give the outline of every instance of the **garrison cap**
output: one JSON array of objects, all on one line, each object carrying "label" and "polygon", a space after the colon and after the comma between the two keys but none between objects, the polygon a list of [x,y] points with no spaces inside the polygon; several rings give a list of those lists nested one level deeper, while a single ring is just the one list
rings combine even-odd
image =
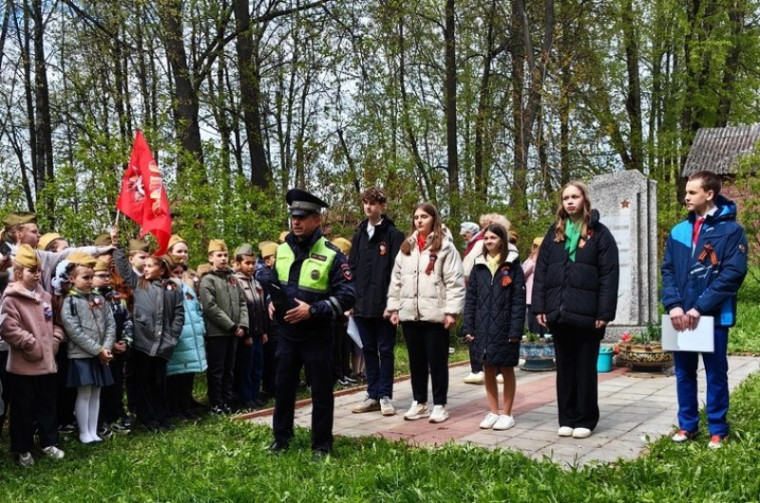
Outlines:
[{"label": "garrison cap", "polygon": [[254,250],[252,245],[248,243],[243,243],[235,249],[234,254],[235,257],[240,256],[255,256]]},{"label": "garrison cap", "polygon": [[94,272],[111,272],[109,263],[103,260],[97,258],[97,262],[93,268]]},{"label": "garrison cap", "polygon": [[69,262],[77,265],[89,268],[94,268],[97,263],[97,261],[93,256],[83,252],[79,251],[75,251],[66,257]]},{"label": "garrison cap", "polygon": [[289,209],[291,216],[305,216],[312,213],[317,214],[321,212],[322,208],[329,208],[329,205],[325,202],[312,194],[301,189],[294,188],[289,190],[286,195],[286,200],[290,208]]},{"label": "garrison cap", "polygon": [[35,251],[31,246],[25,244],[18,247],[18,251],[13,260],[19,265],[25,268],[30,269],[41,266],[41,263]]},{"label": "garrison cap", "polygon": [[37,219],[36,213],[30,212],[18,212],[7,215],[3,222],[4,222],[5,226],[9,228],[13,226],[32,223],[36,223]]},{"label": "garrison cap", "polygon": [[183,243],[187,244],[186,240],[176,234],[172,234],[170,238],[167,248],[172,249],[176,244]]},{"label": "garrison cap", "polygon": [[259,244],[259,248],[261,253],[261,258],[265,258],[276,254],[278,244],[270,241],[266,241]]},{"label": "garrison cap", "polygon": [[98,235],[95,239],[93,244],[96,246],[110,246],[112,243],[110,234],[106,233],[105,233]]},{"label": "garrison cap", "polygon": [[47,233],[42,235],[39,239],[37,248],[44,251],[47,247],[49,245],[54,241],[63,237],[59,234],[54,232],[50,232],[52,233]]},{"label": "garrison cap", "polygon": [[134,239],[129,239],[129,252],[142,252],[149,253],[149,244],[145,241]]},{"label": "garrison cap", "polygon": [[211,239],[209,243],[208,250],[208,254],[215,252],[228,252],[228,248],[226,244],[223,240],[217,239]]}]

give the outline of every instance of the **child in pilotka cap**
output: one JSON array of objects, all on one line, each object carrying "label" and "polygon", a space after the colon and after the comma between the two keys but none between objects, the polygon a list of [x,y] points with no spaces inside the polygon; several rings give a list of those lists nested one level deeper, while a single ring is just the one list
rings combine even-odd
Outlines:
[{"label": "child in pilotka cap", "polygon": [[208,249],[208,259],[212,268],[200,281],[200,299],[206,327],[207,383],[209,402],[212,412],[218,414],[231,412],[230,405],[233,399],[233,386],[236,342],[247,337],[249,325],[248,312],[244,295],[229,266],[228,249],[223,240],[211,239]]},{"label": "child in pilotka cap", "polygon": [[92,287],[93,269],[97,262],[92,256],[77,253],[68,257],[74,266],[69,275],[71,287],[66,293],[61,311],[61,317],[64,329],[69,340],[68,349],[68,356],[71,361],[67,378],[67,386],[77,390],[75,409],[80,441],[85,444],[103,440],[98,434],[98,422],[101,388],[112,385],[114,381],[109,365],[112,358],[111,350],[114,344],[116,331],[114,317],[104,297],[93,291]]},{"label": "child in pilotka cap", "polygon": [[145,266],[145,262],[149,255],[149,244],[143,241],[134,239],[129,239],[128,256],[128,261],[137,276],[142,276]]},{"label": "child in pilotka cap", "polygon": [[264,404],[258,399],[262,381],[264,361],[263,356],[263,346],[267,341],[267,328],[268,314],[265,301],[265,297],[262,287],[254,277],[256,266],[256,258],[253,248],[250,244],[246,243],[235,249],[235,276],[244,294],[249,316],[249,328],[248,337],[239,341],[236,353],[235,375],[234,376],[238,404],[239,408],[248,409],[259,408]]},{"label": "child in pilotka cap", "polygon": [[10,348],[7,365],[8,377],[11,383],[10,392],[10,425],[11,451],[19,455],[18,461],[24,467],[34,463],[31,451],[35,429],[39,432],[40,445],[44,454],[55,459],[62,459],[65,453],[56,447],[58,441],[56,403],[56,371],[55,354],[63,337],[62,328],[53,325],[52,296],[43,290],[40,284],[41,262],[33,249],[28,245],[20,245],[13,262],[13,281],[7,288],[2,300],[2,313],[4,317],[0,329]]},{"label": "child in pilotka cap", "polygon": [[104,297],[106,304],[110,309],[114,318],[116,331],[115,340],[112,350],[113,358],[109,364],[114,381],[113,385],[103,387],[101,394],[98,436],[102,438],[108,437],[112,433],[129,433],[129,421],[125,412],[123,400],[125,379],[124,374],[128,351],[133,339],[133,323],[129,303],[131,292],[127,295],[123,289],[116,289],[113,282],[114,274],[110,263],[99,259],[93,269],[94,273],[92,282],[93,292]]}]

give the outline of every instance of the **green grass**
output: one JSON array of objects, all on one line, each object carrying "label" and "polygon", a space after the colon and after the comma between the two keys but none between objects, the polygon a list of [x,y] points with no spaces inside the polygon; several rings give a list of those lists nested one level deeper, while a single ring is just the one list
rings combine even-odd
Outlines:
[{"label": "green grass", "polygon": [[738,295],[737,318],[736,326],[729,331],[729,352],[733,354],[751,354],[756,355],[760,354],[760,283],[755,275],[749,273]]},{"label": "green grass", "polygon": [[196,425],[184,425],[164,434],[137,434],[114,439],[102,445],[84,446],[72,440],[63,443],[67,458],[58,462],[39,457],[35,466],[24,470],[11,462],[8,455],[0,456],[0,501],[240,501],[347,502],[550,501],[629,501],[633,502],[756,501],[760,498],[760,479],[757,475],[757,461],[760,457],[760,376],[755,375],[742,384],[734,395],[731,412],[732,436],[722,451],[707,450],[704,430],[699,441],[679,446],[665,439],[655,443],[650,453],[634,461],[565,470],[549,461],[533,461],[518,453],[451,444],[435,449],[409,447],[402,443],[382,440],[337,438],[333,456],[324,463],[311,462],[308,430],[297,430],[292,450],[278,457],[264,451],[271,439],[270,429],[224,418],[208,418]]},{"label": "green grass", "polygon": [[[67,458],[56,462],[35,451],[36,465],[26,469],[16,466],[9,453],[7,432],[0,443],[0,501],[49,502],[98,501],[131,502],[238,501],[349,502],[371,501],[390,502],[508,501],[577,502],[721,502],[760,501],[760,478],[756,472],[760,455],[760,375],[754,374],[733,393],[729,418],[733,431],[723,450],[711,451],[705,448],[707,432],[703,429],[699,441],[679,446],[664,438],[654,443],[650,452],[637,460],[579,468],[564,469],[549,461],[533,461],[519,453],[452,444],[436,449],[410,447],[403,443],[371,438],[359,439],[337,438],[333,456],[322,464],[310,461],[309,432],[298,428],[292,449],[282,456],[271,456],[265,451],[272,438],[269,428],[212,416],[195,425],[185,423],[164,434],[135,433],[95,446],[83,446],[73,439],[61,443]],[[760,353],[758,337],[760,326],[760,287],[749,278],[740,295],[739,320],[730,337],[732,353]],[[408,372],[405,347],[396,345],[398,375]],[[466,361],[467,348],[454,342],[457,351],[450,361]]]}]

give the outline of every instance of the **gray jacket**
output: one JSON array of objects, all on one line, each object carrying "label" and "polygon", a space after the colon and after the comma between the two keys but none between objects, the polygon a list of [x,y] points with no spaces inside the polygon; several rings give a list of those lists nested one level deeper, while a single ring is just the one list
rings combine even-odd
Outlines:
[{"label": "gray jacket", "polygon": [[152,357],[157,357],[169,360],[180,337],[184,321],[183,295],[179,286],[171,280],[156,280],[140,285],[140,278],[133,270],[122,248],[117,248],[114,252],[114,262],[119,273],[125,281],[134,291],[134,302],[133,313],[134,332],[133,349]]},{"label": "gray jacket", "polygon": [[116,327],[112,313],[104,298],[100,295],[83,293],[73,290],[65,297],[61,311],[61,317],[64,330],[69,340],[67,353],[69,359],[89,358],[96,357],[102,349],[110,350],[115,340]]}]

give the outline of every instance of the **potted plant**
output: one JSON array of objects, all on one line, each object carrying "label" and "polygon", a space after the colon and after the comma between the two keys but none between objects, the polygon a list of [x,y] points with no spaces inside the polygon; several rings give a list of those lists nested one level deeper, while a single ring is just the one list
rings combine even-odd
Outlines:
[{"label": "potted plant", "polygon": [[616,349],[617,356],[616,361],[618,366],[626,366],[632,369],[636,368],[652,370],[665,370],[673,365],[673,354],[663,350],[661,340],[661,330],[659,326],[650,324],[642,331],[634,334],[628,333],[623,333]]},{"label": "potted plant", "polygon": [[537,334],[526,332],[520,346],[520,356],[524,359],[523,370],[532,371],[550,371],[555,370],[555,354],[553,341],[551,335],[547,334],[542,337]]}]

